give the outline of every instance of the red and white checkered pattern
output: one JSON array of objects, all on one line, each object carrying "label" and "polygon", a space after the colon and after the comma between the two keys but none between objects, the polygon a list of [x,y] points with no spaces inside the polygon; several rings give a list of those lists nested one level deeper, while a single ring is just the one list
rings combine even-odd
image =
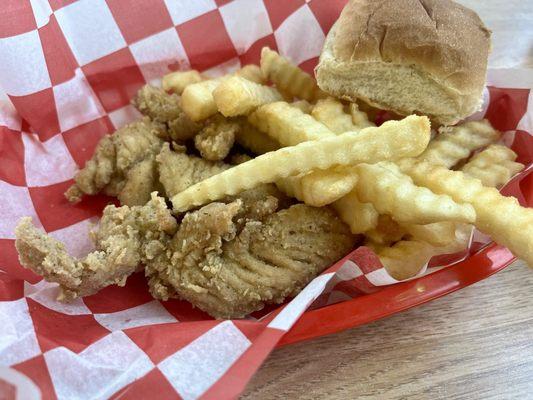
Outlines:
[{"label": "red and white checkered pattern", "polygon": [[[361,246],[315,279],[295,298],[280,308],[271,307],[244,320],[216,321],[187,303],[175,300],[162,303],[151,298],[142,274],[131,276],[125,288],[109,287],[98,294],[66,304],[56,302],[57,286],[44,281],[19,265],[14,245],[14,227],[20,216],[31,215],[35,223],[63,242],[73,255],[83,255],[92,248],[86,234],[110,199],[100,195],[73,206],[63,196],[77,167],[83,166],[101,137],[139,116],[129,104],[132,95],[145,84],[174,69],[195,68],[219,75],[258,60],[262,46],[274,47],[310,72],[315,64],[326,34],[347,0],[200,0],[192,2],[181,0],[6,0],[0,25],[0,84],[7,95],[0,98],[0,283],[0,364],[11,367],[0,369],[0,395],[30,399],[41,394],[43,398],[145,398],[157,392],[158,398],[235,398],[273,348],[282,340],[287,343],[354,326],[432,298],[428,287],[444,288],[441,274],[486,255],[490,268],[464,278],[463,287],[498,270],[512,259],[507,250],[490,248],[474,255],[487,241],[475,232],[472,247],[467,253],[434,259],[421,274],[427,291],[414,291],[411,282],[396,285],[370,250]],[[477,117],[486,115],[498,130],[507,131],[503,141],[517,151],[521,163],[531,164],[533,157],[533,139],[527,132],[533,131],[533,101],[529,86],[512,85],[506,90],[505,77],[496,73],[498,87],[488,87],[486,107]],[[529,206],[533,205],[533,173],[517,176],[504,190]],[[390,289],[400,295],[393,308],[388,302]],[[466,257],[466,261],[443,271],[441,265],[458,263]],[[352,322],[346,315],[361,317]]]}]

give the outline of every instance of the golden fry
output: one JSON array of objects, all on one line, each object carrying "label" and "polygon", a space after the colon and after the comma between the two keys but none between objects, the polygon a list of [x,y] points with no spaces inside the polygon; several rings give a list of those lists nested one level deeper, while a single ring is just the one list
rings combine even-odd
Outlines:
[{"label": "golden fry", "polygon": [[436,255],[436,248],[430,244],[423,241],[411,240],[401,240],[390,247],[371,242],[365,244],[369,247],[376,253],[387,272],[396,280],[405,280],[416,276],[428,262],[432,256]]},{"label": "golden fry", "polygon": [[330,136],[336,136],[326,126],[319,122],[309,115],[304,113],[299,109],[285,102],[275,102],[260,107],[248,117],[250,123],[276,140],[283,146],[292,146],[307,141],[311,141],[321,139]]},{"label": "golden fry", "polygon": [[434,246],[443,246],[451,243],[456,239],[455,235],[457,223],[450,221],[444,221],[424,225],[416,224],[401,224],[402,228],[410,235],[413,240],[424,241]]},{"label": "golden fry", "polygon": [[190,70],[188,71],[178,71],[170,73],[164,76],[162,80],[162,86],[165,91],[170,91],[178,94],[182,94],[185,88],[190,85],[199,82],[203,80],[203,78],[199,72],[195,70]]},{"label": "golden fry", "polygon": [[475,210],[468,204],[458,204],[448,196],[437,195],[427,188],[416,186],[409,177],[401,172],[398,166],[389,162],[382,162],[375,164],[360,164],[355,168],[359,178],[356,188],[358,197],[361,201],[372,203],[380,214],[386,214],[391,216],[398,222],[425,224],[442,221],[471,222],[475,221]]},{"label": "golden fry", "polygon": [[174,211],[185,211],[207,202],[219,199],[227,195],[232,195],[264,183],[274,182],[281,178],[318,169],[326,169],[336,165],[347,165],[365,162],[375,162],[386,159],[397,159],[401,157],[413,157],[421,153],[428,143],[430,134],[430,125],[427,117],[410,116],[400,121],[389,121],[377,128],[367,128],[357,133],[350,132],[318,141],[301,143],[297,146],[282,148],[274,152],[267,153],[245,163],[241,164],[192,186],[172,198]]},{"label": "golden fry", "polygon": [[215,114],[218,110],[213,95],[214,90],[227,78],[233,76],[238,76],[249,80],[256,83],[263,83],[262,75],[259,72],[259,66],[248,65],[233,74],[224,76],[218,78],[206,80],[189,85],[185,88],[182,94],[182,107],[186,114],[194,121],[199,121],[207,118]]},{"label": "golden fry", "polygon": [[235,72],[235,76],[241,77],[258,84],[265,84],[266,81],[259,66],[254,64],[246,65],[239,70]]},{"label": "golden fry", "polygon": [[281,191],[292,197],[294,197],[308,205],[318,207],[333,203],[352,190],[357,180],[357,176],[353,171],[353,167],[337,167],[324,170],[313,171],[307,174],[284,178],[275,183]]},{"label": "golden fry", "polygon": [[345,113],[343,104],[339,100],[329,97],[327,98],[318,100],[311,113],[311,114],[315,119],[323,124],[336,134],[343,133],[349,131],[357,131],[367,126],[358,126],[353,123],[351,115]]},{"label": "golden fry", "polygon": [[260,106],[277,101],[282,100],[282,97],[276,89],[255,83],[243,78],[235,76],[226,79],[213,91],[213,95],[217,108],[224,116],[229,117],[241,115],[247,115]]},{"label": "golden fry", "polygon": [[481,121],[472,121],[453,127],[441,127],[437,136],[429,144],[427,149],[416,159],[419,161],[425,161],[431,164],[450,168],[463,159],[468,158],[471,152],[484,147],[490,144],[499,138],[499,132],[494,129],[486,119]]},{"label": "golden fry", "polygon": [[285,58],[281,56],[276,52],[264,46],[261,53],[261,58],[260,65],[264,76],[275,84],[282,92],[287,93],[291,96],[296,97],[310,101],[314,101],[327,96],[319,88],[316,83],[315,79]]},{"label": "golden fry", "polygon": [[280,144],[269,136],[263,133],[258,130],[246,120],[239,120],[240,128],[236,133],[235,141],[242,146],[252,151],[253,153],[258,155],[277,150],[281,147]]},{"label": "golden fry", "polygon": [[349,106],[349,110],[352,120],[353,124],[354,124],[360,128],[363,128],[371,126],[375,126],[375,124],[369,120],[369,115],[364,111],[359,109],[358,105],[355,103],[350,103]]},{"label": "golden fry", "polygon": [[461,171],[453,171],[426,163],[413,163],[402,165],[405,173],[412,177],[415,183],[427,187],[436,193],[447,194],[458,202],[471,204],[476,212],[475,226],[481,231],[489,235],[497,242],[507,247],[517,256],[525,260],[529,265],[533,267],[533,209],[521,207],[516,198],[502,196],[497,189],[483,186],[480,180],[469,177]]},{"label": "golden fry", "polygon": [[217,79],[212,79],[203,81],[187,86],[183,92],[181,100],[183,111],[194,121],[199,121],[207,118],[213,115],[217,112],[217,108],[213,98],[213,92],[218,86],[223,79],[219,78]]},{"label": "golden fry", "polygon": [[369,203],[363,203],[358,199],[356,191],[354,190],[333,203],[332,205],[343,222],[349,226],[352,233],[357,234],[364,233],[377,227],[379,214],[378,213],[373,205]]},{"label": "golden fry", "polygon": [[500,187],[507,183],[514,175],[524,169],[524,165],[514,161],[517,156],[512,150],[505,146],[501,145],[490,145],[488,148],[473,156],[471,160],[463,166],[462,171],[472,177],[479,179],[485,186],[494,187]]},{"label": "golden fry", "polygon": [[444,254],[452,254],[461,251],[468,247],[472,230],[471,226],[467,224],[458,224],[454,234],[454,240],[445,245],[440,246],[436,246],[422,240],[402,240],[389,247],[373,243],[366,243],[375,251],[384,267],[391,276],[397,280],[403,280],[413,278],[423,269],[433,256]]},{"label": "golden fry", "polygon": [[378,222],[376,227],[372,229],[365,232],[365,236],[375,243],[384,245],[388,245],[395,242],[400,241],[405,234],[405,231],[401,225],[399,224],[388,215],[380,215],[378,218]]},{"label": "golden fry", "polygon": [[304,100],[298,100],[290,103],[291,106],[299,109],[306,114],[310,114],[312,110],[313,106],[308,101]]}]

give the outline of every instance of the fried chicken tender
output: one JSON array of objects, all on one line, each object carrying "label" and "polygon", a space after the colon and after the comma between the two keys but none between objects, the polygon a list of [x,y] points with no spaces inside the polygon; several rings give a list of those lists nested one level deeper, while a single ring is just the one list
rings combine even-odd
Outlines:
[{"label": "fried chicken tender", "polygon": [[182,142],[192,138],[202,129],[202,124],[194,122],[185,114],[181,106],[181,98],[176,94],[169,94],[160,88],[149,85],[146,85],[140,89],[135,97],[132,101],[133,105],[143,114],[149,117],[153,120],[166,124],[169,129],[163,132],[162,138],[166,140],[170,139],[175,141]]},{"label": "fried chicken tender", "polygon": [[348,252],[355,243],[355,237],[330,209],[298,205],[276,212],[284,197],[273,185],[264,185],[243,193],[241,197],[228,203],[212,203],[199,210],[186,214],[179,226],[167,207],[164,199],[153,193],[150,201],[144,206],[106,206],[99,228],[93,235],[97,249],[82,259],[76,259],[68,255],[63,244],[41,232],[31,224],[31,218],[23,218],[16,229],[16,245],[22,265],[41,275],[48,281],[60,283],[60,300],[68,301],[77,297],[90,295],[111,284],[124,285],[126,278],[144,264],[151,292],[157,299],[182,298],[217,318],[242,317],[269,304],[282,302],[286,297],[295,295],[318,273]]},{"label": "fried chicken tender", "polygon": [[[75,184],[68,189],[65,195],[70,202],[79,202],[83,194],[95,195],[100,192],[110,196],[118,196],[122,204],[129,205],[141,205],[150,199],[150,194],[157,183],[151,166],[155,157],[159,152],[163,143],[160,137],[164,135],[166,128],[162,123],[152,121],[147,117],[125,126],[111,135],[105,136],[99,142],[91,159],[86,162],[85,167],[78,172],[74,178]],[[135,178],[135,182],[127,184],[129,177]],[[139,185],[140,180],[143,184]]]},{"label": "fried chicken tender", "polygon": [[168,143],[165,143],[156,158],[159,174],[159,179],[167,196],[171,197],[198,182],[217,174],[230,167],[230,165],[219,162],[213,162],[205,160],[201,158],[177,152],[171,151]]},{"label": "fried chicken tender", "polygon": [[177,231],[177,223],[166,206],[165,200],[154,195],[145,206],[123,206],[118,208],[112,205],[105,207],[98,229],[91,234],[97,249],[82,259],[75,259],[68,254],[63,244],[34,227],[29,217],[23,218],[16,228],[16,246],[21,264],[42,276],[48,281],[59,283],[61,291],[58,300],[69,300],[93,294],[105,287],[114,284],[123,286],[128,276],[136,271],[142,260],[148,260],[165,249],[165,239]]},{"label": "fried chicken tender", "polygon": [[163,254],[147,267],[150,289],[154,297],[164,299],[177,295],[217,318],[231,318],[242,317],[269,304],[281,303],[287,297],[296,295],[308,282],[324,269],[347,253],[354,246],[355,238],[333,212],[327,208],[315,208],[300,204],[267,216],[264,220],[239,218],[243,208],[243,201],[239,199],[228,204],[212,203],[197,211],[186,214],[178,231],[171,241],[172,255]]},{"label": "fried chicken tender", "polygon": [[204,159],[212,161],[219,161],[224,159],[229,153],[232,148],[235,141],[235,133],[239,130],[240,126],[238,122],[225,119],[219,113],[212,118],[210,120],[206,125],[194,138],[196,148]]}]

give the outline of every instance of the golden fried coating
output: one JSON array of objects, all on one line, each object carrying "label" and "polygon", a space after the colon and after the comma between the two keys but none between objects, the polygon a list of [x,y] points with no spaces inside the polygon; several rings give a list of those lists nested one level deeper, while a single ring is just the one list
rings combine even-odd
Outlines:
[{"label": "golden fried coating", "polygon": [[[110,196],[119,196],[123,205],[142,205],[147,199],[146,193],[150,193],[153,189],[154,180],[148,182],[148,175],[144,172],[144,195],[129,197],[130,190],[126,193],[121,193],[125,186],[129,171],[145,159],[153,159],[160,150],[163,142],[160,138],[166,130],[165,126],[161,123],[152,121],[148,118],[144,118],[138,121],[129,124],[118,130],[112,135],[103,137],[98,144],[92,158],[86,162],[85,167],[78,172],[74,178],[75,184],[69,188],[65,194],[69,201],[78,202],[83,194],[93,195],[102,192]],[[140,173],[138,168],[132,175]],[[143,203],[137,203],[142,199]]]},{"label": "golden fried coating", "polygon": [[220,162],[213,162],[205,160],[201,158],[170,150],[169,144],[165,143],[156,158],[159,174],[159,179],[164,188],[166,195],[170,197],[182,191],[188,187],[209,177],[219,173],[231,166]]},{"label": "golden fried coating", "polygon": [[171,241],[172,256],[162,255],[147,267],[151,292],[155,297],[164,299],[176,294],[217,318],[231,318],[242,317],[269,304],[281,303],[285,298],[295,295],[316,275],[351,250],[355,241],[348,229],[329,208],[315,208],[304,205],[297,205],[270,215],[263,220],[247,220],[242,227],[236,222],[243,206],[241,199],[228,204],[212,203],[197,211],[186,214],[178,231]]},{"label": "golden fried coating", "polygon": [[16,229],[16,246],[21,264],[42,276],[48,281],[59,283],[61,290],[59,300],[71,300],[77,297],[90,295],[107,286],[114,284],[121,286],[125,284],[126,278],[136,270],[143,259],[148,259],[164,249],[165,235],[174,233],[178,225],[167,208],[164,199],[154,196],[145,206],[123,206],[118,208],[112,205],[105,207],[98,230],[92,234],[97,249],[82,259],[75,259],[67,253],[63,244],[34,227],[29,217],[23,218]]},{"label": "golden fried coating", "polygon": [[242,194],[241,198],[228,203],[212,203],[199,210],[186,214],[179,227],[163,199],[152,193],[152,199],[144,206],[106,207],[99,229],[93,235],[97,250],[79,260],[68,255],[63,244],[35,229],[29,217],[22,220],[16,230],[16,244],[21,264],[41,275],[48,281],[59,283],[61,288],[59,299],[68,301],[80,296],[91,295],[106,286],[114,284],[123,285],[127,277],[141,265],[145,264],[151,292],[157,298],[181,297],[217,318],[242,317],[269,304],[282,302],[286,297],[294,295],[322,270],[347,253],[355,243],[355,238],[348,229],[330,209],[298,205],[276,212],[284,198],[273,185],[265,185]]},{"label": "golden fried coating", "polygon": [[227,120],[218,114],[209,120],[206,125],[194,138],[196,148],[204,159],[212,161],[219,161],[224,159],[229,153],[232,148],[235,141],[235,135],[240,126],[238,122]]},{"label": "golden fried coating", "polygon": [[164,123],[168,126],[168,130],[164,132],[164,136],[160,136],[166,140],[170,139],[176,141],[184,141],[192,138],[201,130],[202,124],[194,122],[183,112],[181,105],[181,100],[178,95],[166,93],[163,89],[148,85],[146,85],[139,90],[136,96],[132,101],[133,105],[143,114],[150,117],[152,120]]}]

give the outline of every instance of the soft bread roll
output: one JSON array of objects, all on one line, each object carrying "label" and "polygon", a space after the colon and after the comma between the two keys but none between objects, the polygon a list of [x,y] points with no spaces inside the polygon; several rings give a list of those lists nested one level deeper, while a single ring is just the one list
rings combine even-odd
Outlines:
[{"label": "soft bread roll", "polygon": [[450,125],[480,109],[490,46],[490,33],[475,12],[450,0],[350,0],[328,35],[316,71],[317,82],[321,89],[335,96],[354,101],[359,98],[378,108],[390,110],[402,115],[417,113],[429,116],[436,123]]}]

